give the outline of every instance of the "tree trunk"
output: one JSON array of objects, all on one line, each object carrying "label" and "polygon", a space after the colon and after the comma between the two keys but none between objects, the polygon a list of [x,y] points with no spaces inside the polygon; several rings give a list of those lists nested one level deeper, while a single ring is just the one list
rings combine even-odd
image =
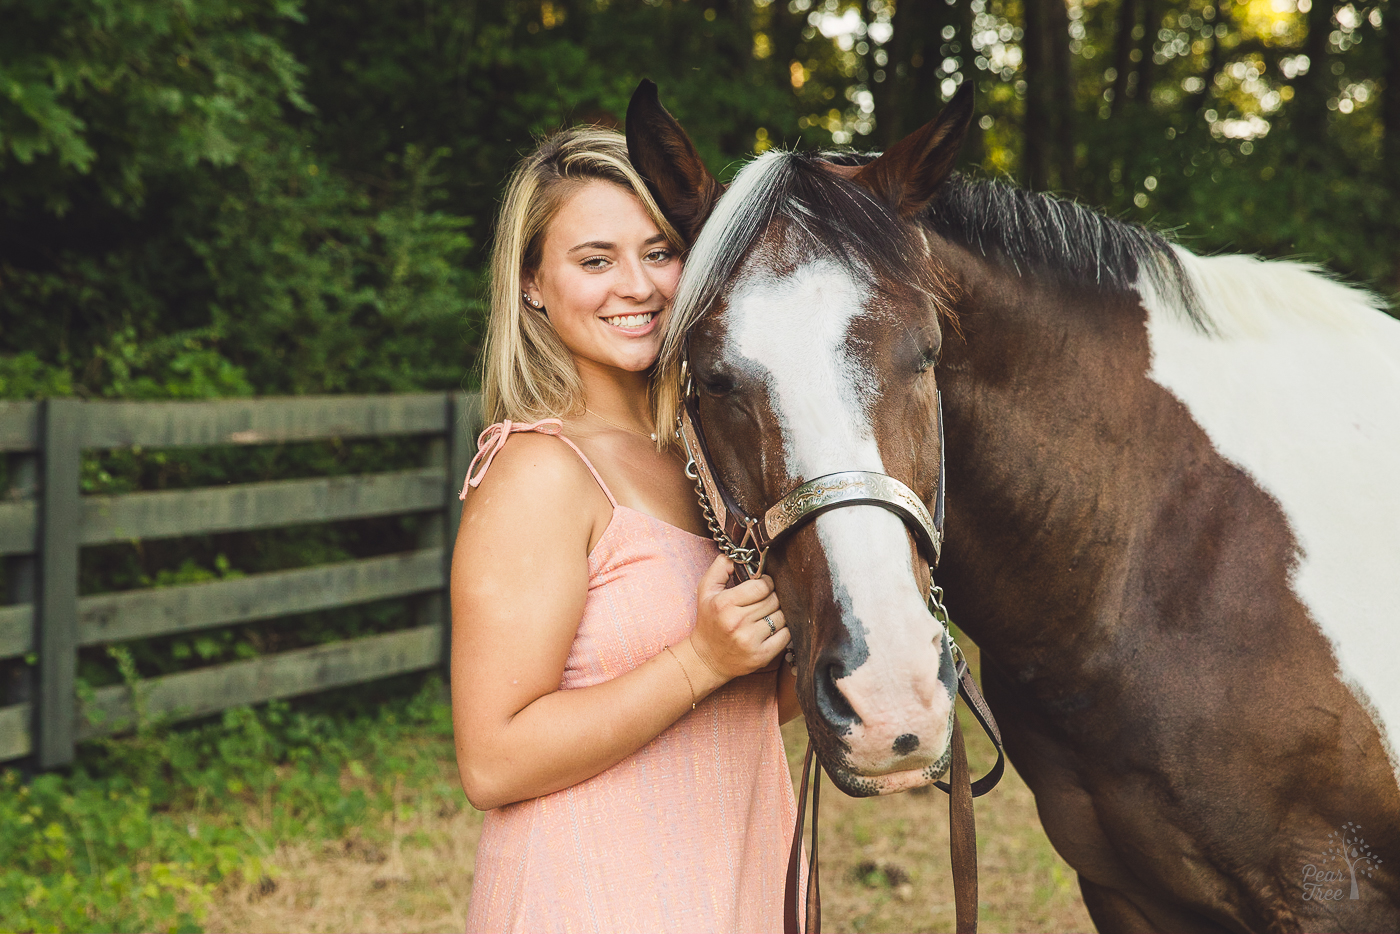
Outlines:
[{"label": "tree trunk", "polygon": [[[941,37],[944,26],[953,25],[956,12],[939,0],[899,0],[891,23],[895,33],[886,47],[889,55],[886,81],[877,86],[876,107],[877,124],[875,140],[885,149],[935,116],[941,97],[938,90],[944,74],[940,71],[947,42]],[[960,38],[964,50],[970,45],[970,35]]]},{"label": "tree trunk", "polygon": [[1023,54],[1027,87],[1025,109],[1023,162],[1027,185],[1036,190],[1073,186],[1074,173],[1073,124],[1071,116],[1073,102],[1067,13],[1064,0],[1024,0],[1025,13]]},{"label": "tree trunk", "polygon": [[1040,191],[1050,188],[1049,168],[1052,143],[1051,88],[1046,9],[1053,0],[1023,0],[1024,17],[1023,28],[1023,63],[1027,86],[1024,111],[1022,168],[1026,184],[1031,189]]},{"label": "tree trunk", "polygon": [[1150,105],[1152,100],[1151,93],[1155,75],[1154,44],[1161,25],[1161,15],[1157,0],[1144,0],[1142,21],[1143,27],[1143,35],[1138,46],[1140,53],[1137,69],[1138,79],[1134,94],[1135,99]]},{"label": "tree trunk", "polygon": [[1073,190],[1075,186],[1074,107],[1074,95],[1068,13],[1064,0],[1049,0],[1047,21],[1050,56],[1053,70],[1052,111],[1055,127],[1055,164],[1058,186],[1064,190]]},{"label": "tree trunk", "polygon": [[[796,98],[801,94],[791,83],[791,67],[794,62],[801,62],[803,56],[799,53],[804,44],[802,33],[805,23],[805,14],[793,13],[786,4],[775,2],[769,6],[771,18],[768,31],[772,48],[771,58],[773,62],[775,80],[782,81]],[[782,128],[779,138],[785,138],[790,133],[792,139],[796,140],[798,131],[796,126]]]},{"label": "tree trunk", "polygon": [[[876,128],[874,139],[881,148],[888,149],[906,135],[935,117],[941,99],[940,86],[946,75],[941,69],[942,61],[951,55],[961,61],[960,71],[965,81],[975,81],[977,73],[971,43],[973,16],[970,3],[960,2],[951,6],[941,0],[898,0],[891,23],[893,35],[885,47],[889,56],[885,82],[875,84]],[[969,135],[959,159],[960,164],[980,164],[984,154],[981,130],[975,128]],[[953,39],[943,39],[945,28],[952,26]]]},{"label": "tree trunk", "polygon": [[1334,14],[1334,6],[1331,0],[1315,0],[1307,15],[1307,33],[1302,50],[1309,60],[1309,71],[1296,82],[1295,115],[1295,138],[1302,152],[1309,153],[1325,143],[1327,124],[1327,98],[1331,80],[1328,37],[1330,33]]},{"label": "tree trunk", "polygon": [[957,2],[952,11],[955,21],[956,39],[960,46],[961,72],[965,81],[974,83],[974,122],[969,131],[958,161],[959,166],[981,165],[986,155],[983,131],[975,120],[977,100],[976,87],[979,72],[975,64],[976,57],[972,44],[974,17],[971,2]]},{"label": "tree trunk", "polygon": [[1131,55],[1134,45],[1133,32],[1138,20],[1138,0],[1122,0],[1117,15],[1114,55],[1115,76],[1112,85],[1113,96],[1110,105],[1110,113],[1116,115],[1122,107],[1128,95],[1129,79],[1133,66]]},{"label": "tree trunk", "polygon": [[892,34],[890,41],[886,43],[887,63],[884,69],[886,76],[884,82],[872,84],[875,99],[876,139],[881,149],[888,150],[903,134],[901,111],[905,94],[913,78],[910,69],[913,23],[918,12],[916,8],[924,0],[899,0],[891,20]]}]

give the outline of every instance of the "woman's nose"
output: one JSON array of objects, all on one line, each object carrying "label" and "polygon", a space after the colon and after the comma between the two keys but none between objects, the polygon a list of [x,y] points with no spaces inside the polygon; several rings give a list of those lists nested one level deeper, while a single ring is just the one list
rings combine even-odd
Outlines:
[{"label": "woman's nose", "polygon": [[644,301],[650,298],[656,291],[656,285],[652,278],[649,270],[639,261],[633,261],[622,264],[616,290],[618,295],[635,301]]}]

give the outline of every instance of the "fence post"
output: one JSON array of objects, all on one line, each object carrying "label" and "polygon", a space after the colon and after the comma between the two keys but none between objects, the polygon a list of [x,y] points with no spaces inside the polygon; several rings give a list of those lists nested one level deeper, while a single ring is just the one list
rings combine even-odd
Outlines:
[{"label": "fence post", "polygon": [[[481,426],[480,395],[462,392],[448,393],[447,461],[448,469],[448,497],[444,513],[445,525],[444,580],[450,580],[451,557],[461,516],[462,502],[458,499],[474,449],[474,440]],[[447,600],[448,611],[443,614],[442,673],[445,683],[450,686],[451,619],[449,594]]]},{"label": "fence post", "polygon": [[38,598],[35,615],[36,643],[39,651],[39,688],[35,712],[35,745],[40,769],[70,764],[74,756],[76,713],[78,528],[81,518],[79,495],[81,445],[82,401],[74,399],[47,399],[43,404],[41,440],[42,472]]},{"label": "fence post", "polygon": [[[12,605],[32,604],[35,600],[37,573],[36,555],[32,554],[11,555],[5,562],[7,602]],[[34,501],[38,483],[37,475],[39,459],[36,453],[27,452],[11,455],[8,460],[9,486],[5,497],[12,501]],[[33,702],[33,673],[22,658],[5,664],[8,669],[5,685],[0,686],[0,704],[6,705]]]}]

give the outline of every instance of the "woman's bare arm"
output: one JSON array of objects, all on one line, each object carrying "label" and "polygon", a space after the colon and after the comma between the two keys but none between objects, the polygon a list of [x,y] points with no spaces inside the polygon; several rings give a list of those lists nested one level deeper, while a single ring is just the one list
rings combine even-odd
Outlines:
[{"label": "woman's bare arm", "polygon": [[468,494],[452,565],[452,693],[457,756],[463,786],[474,807],[487,809],[557,791],[600,773],[643,746],[691,709],[692,701],[703,698],[731,678],[761,668],[788,644],[785,628],[773,637],[748,623],[778,608],[770,581],[753,581],[725,590],[728,562],[715,562],[702,585],[700,620],[692,636],[622,676],[591,687],[559,691],[558,685],[583,612],[588,583],[587,553],[606,525],[612,509],[587,470],[557,438],[521,434],[501,451],[480,487]]}]

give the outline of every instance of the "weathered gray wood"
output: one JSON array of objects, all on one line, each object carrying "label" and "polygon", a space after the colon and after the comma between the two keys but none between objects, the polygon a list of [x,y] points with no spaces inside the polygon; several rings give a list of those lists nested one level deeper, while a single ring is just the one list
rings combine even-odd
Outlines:
[{"label": "weathered gray wood", "polygon": [[34,608],[31,603],[0,607],[0,660],[23,655],[34,650]]},{"label": "weathered gray wood", "polygon": [[83,646],[201,630],[215,626],[306,612],[438,590],[444,586],[443,553],[441,546],[413,552],[257,575],[236,579],[164,588],[156,588],[90,596],[79,599],[79,641]]},{"label": "weathered gray wood", "polygon": [[365,475],[232,485],[223,487],[84,497],[80,544],[87,545],[141,539],[254,529],[386,515],[441,508],[444,497],[441,470],[421,469]]},{"label": "weathered gray wood", "polygon": [[89,402],[85,408],[84,448],[201,446],[227,444],[258,444],[344,438],[435,433],[445,431],[447,410],[445,393],[428,393],[373,396],[311,396],[182,403],[158,402]]},{"label": "weathered gray wood", "polygon": [[[438,663],[441,633],[437,627],[425,626],[386,634],[349,640],[147,680],[138,685],[148,717],[183,720],[211,714],[231,707],[315,692],[432,667]],[[96,690],[94,700],[84,707],[84,718],[77,728],[81,740],[134,727],[135,709],[127,686],[114,686]]]},{"label": "weathered gray wood", "polygon": [[[440,554],[439,579],[446,583],[448,544],[446,537],[447,522],[446,517],[452,501],[448,438],[441,436],[428,440],[423,461],[425,468],[437,469],[444,494],[443,504],[435,511],[420,518],[417,543],[420,549],[436,548]],[[415,620],[419,626],[437,626],[442,633],[442,658],[446,657],[449,636],[444,588],[440,587],[419,597],[414,602]]]},{"label": "weathered gray wood", "polygon": [[81,401],[70,399],[48,399],[43,403],[42,436],[43,445],[41,535],[38,608],[39,684],[36,748],[41,769],[71,763],[74,751],[75,683],[77,653],[77,595],[80,456]]},{"label": "weathered gray wood", "polygon": [[40,437],[39,403],[31,401],[13,402],[15,401],[0,402],[0,452],[11,451],[33,451],[38,449]]},{"label": "weathered gray wood", "polygon": [[36,504],[32,502],[18,501],[0,502],[0,556],[23,554],[33,554],[36,550],[38,521]]},{"label": "weathered gray wood", "polygon": [[460,521],[461,503],[457,497],[463,486],[470,462],[476,451],[476,440],[480,432],[484,428],[480,393],[458,393],[453,398],[453,408],[448,441],[450,496],[447,513],[448,535],[454,538]]},{"label": "weathered gray wood", "polygon": [[[477,393],[456,393],[451,397],[452,408],[447,441],[449,492],[447,507],[444,511],[445,521],[444,536],[445,540],[444,575],[450,579],[451,555],[461,518],[462,504],[458,497],[464,485],[471,461],[476,451],[476,439],[484,427],[481,394]],[[440,604],[434,609],[440,616],[443,632],[441,674],[445,683],[450,684],[451,630],[450,591],[445,590],[439,598]]]},{"label": "weathered gray wood", "polygon": [[[25,552],[0,559],[4,566],[7,602],[12,605],[0,609],[0,660],[32,652],[34,645],[34,616],[33,607],[37,592],[37,558],[33,553],[38,543],[32,533]],[[9,488],[5,493],[6,505],[24,505],[32,524],[37,510],[33,502],[38,490],[39,457],[36,452],[12,452],[6,456],[9,470]],[[27,664],[0,665],[0,704],[7,705],[32,702],[34,694],[34,670]],[[0,518],[0,538],[4,537],[5,520]]]},{"label": "weathered gray wood", "polygon": [[32,704],[24,703],[0,708],[0,762],[29,755],[33,750],[30,728],[32,713]]}]

